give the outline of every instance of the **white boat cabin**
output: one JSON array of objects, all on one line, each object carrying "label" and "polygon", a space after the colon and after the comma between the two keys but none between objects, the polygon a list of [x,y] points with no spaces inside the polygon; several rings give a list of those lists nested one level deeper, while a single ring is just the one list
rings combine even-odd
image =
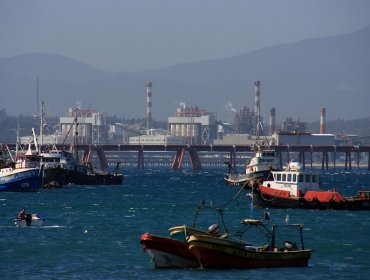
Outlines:
[{"label": "white boat cabin", "polygon": [[30,155],[24,154],[26,155],[17,155],[15,158],[15,169],[34,168],[38,168],[40,165],[40,156],[36,155]]},{"label": "white boat cabin", "polygon": [[69,170],[73,169],[76,164],[76,163],[71,153],[63,150],[48,150],[50,151],[41,153],[42,159],[42,160],[45,164],[45,167],[55,167],[60,166],[65,169],[69,169]]},{"label": "white boat cabin", "polygon": [[305,171],[301,170],[299,163],[290,163],[285,169],[284,171],[272,171],[273,176],[273,180],[264,181],[263,184],[266,187],[278,190],[289,191],[291,196],[296,196],[298,197],[304,195],[308,191],[320,191],[321,182],[319,174],[311,171]]},{"label": "white boat cabin", "polygon": [[254,172],[269,170],[279,170],[280,168],[280,159],[277,155],[276,151],[270,150],[266,150],[264,151],[257,151],[255,155],[246,166],[246,174]]}]

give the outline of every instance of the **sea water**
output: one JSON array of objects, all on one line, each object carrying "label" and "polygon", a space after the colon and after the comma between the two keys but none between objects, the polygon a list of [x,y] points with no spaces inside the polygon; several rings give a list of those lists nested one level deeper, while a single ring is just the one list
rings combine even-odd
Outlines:
[{"label": "sea water", "polygon": [[[168,168],[148,169],[143,170],[129,169],[123,170],[125,174],[123,186],[69,186],[59,189],[47,189],[34,193],[0,193],[0,279],[259,279],[368,279],[370,272],[370,211],[329,211],[294,209],[253,209],[246,191],[239,192],[239,187],[226,186],[223,181],[224,169],[215,167],[196,171],[185,169],[178,171],[172,171]],[[271,218],[270,223],[283,224],[288,217],[290,223],[304,223],[304,246],[314,250],[308,267],[300,268],[250,269],[249,270],[155,269],[148,254],[144,252],[140,243],[140,235],[146,232],[168,236],[168,228],[182,224],[193,225],[195,210],[202,202],[206,205],[223,210],[225,223],[229,231],[237,230],[242,219],[249,218],[262,219],[264,212],[269,211]],[[330,189],[334,187],[344,195],[356,194],[359,189],[370,189],[370,173],[366,170],[348,172],[340,171],[324,171],[323,176],[323,188]],[[12,221],[24,206],[30,212],[46,219],[42,227],[17,228]],[[219,221],[219,215],[212,213],[201,214],[199,223],[209,225]]]}]

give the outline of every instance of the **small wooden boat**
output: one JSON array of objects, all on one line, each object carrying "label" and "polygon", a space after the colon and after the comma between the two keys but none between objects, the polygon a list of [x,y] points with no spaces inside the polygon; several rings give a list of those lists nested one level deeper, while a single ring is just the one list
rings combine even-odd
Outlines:
[{"label": "small wooden boat", "polygon": [[165,237],[146,233],[142,234],[140,242],[142,245],[145,252],[149,254],[156,268],[194,268],[199,267],[199,263],[193,254],[189,250],[186,240],[187,237],[194,233],[202,234],[206,234],[208,233],[185,225],[183,226],[174,227],[169,229],[170,237]]},{"label": "small wooden boat", "polygon": [[[266,236],[269,242],[263,246],[257,246],[239,239],[217,237],[206,235],[193,235],[188,238],[189,249],[196,257],[203,268],[222,269],[226,269],[237,268],[241,269],[258,268],[283,267],[303,267],[308,266],[308,262],[310,258],[312,250],[304,249],[302,233],[303,225],[299,224],[293,225],[282,225],[289,227],[298,227],[300,230],[301,248],[297,247],[295,242],[285,241],[281,247],[277,246],[276,236],[275,236],[277,228],[282,226],[274,225],[271,232],[266,230]],[[241,222],[248,227],[255,226],[267,228],[264,226],[262,221],[248,219]]]},{"label": "small wooden boat", "polygon": [[25,227],[36,226],[40,226],[44,223],[45,219],[41,218],[38,217],[37,214],[26,214],[26,215],[25,219],[18,219],[20,218],[14,219],[14,222],[17,227]]},{"label": "small wooden boat", "polygon": [[[168,230],[170,235],[167,237],[146,233],[142,234],[140,242],[142,245],[145,252],[149,254],[153,263],[156,268],[194,268],[199,267],[199,262],[189,250],[187,242],[187,239],[194,234],[208,235],[207,234],[213,233],[209,231],[204,231],[196,227],[198,217],[201,211],[208,209],[214,210],[222,216],[223,214],[220,209],[205,205],[202,201],[202,205],[196,208],[193,226],[189,226],[185,225],[172,227]],[[220,230],[220,226],[218,224],[214,224],[209,228]],[[224,223],[222,227],[226,230]]]},{"label": "small wooden boat", "polygon": [[331,190],[321,190],[321,181],[320,174],[312,171],[302,170],[299,163],[290,163],[283,171],[271,171],[272,176],[266,179],[253,180],[248,183],[251,188],[253,193],[252,197],[254,206],[258,208],[297,208],[320,209],[349,210],[370,210],[370,190],[365,190],[359,191],[357,195],[349,197],[344,197],[334,188]]}]

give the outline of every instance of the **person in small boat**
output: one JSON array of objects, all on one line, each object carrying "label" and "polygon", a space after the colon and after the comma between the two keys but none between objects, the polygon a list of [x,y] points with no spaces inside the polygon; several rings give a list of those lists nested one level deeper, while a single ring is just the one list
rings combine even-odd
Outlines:
[{"label": "person in small boat", "polygon": [[26,218],[26,210],[24,207],[18,214],[17,218],[23,220],[27,219]]}]

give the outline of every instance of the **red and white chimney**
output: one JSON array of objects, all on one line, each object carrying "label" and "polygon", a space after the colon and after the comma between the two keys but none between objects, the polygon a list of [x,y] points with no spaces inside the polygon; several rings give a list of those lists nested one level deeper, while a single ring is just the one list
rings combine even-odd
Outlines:
[{"label": "red and white chimney", "polygon": [[325,125],[326,121],[326,110],[323,106],[323,108],[321,108],[320,113],[320,134],[324,134],[326,133],[326,129]]},{"label": "red and white chimney", "polygon": [[148,81],[146,85],[147,89],[147,133],[145,134],[149,135],[149,131],[151,127],[152,123],[152,82]]},{"label": "red and white chimney", "polygon": [[260,115],[260,81],[257,81],[254,83],[255,87],[255,108],[256,126],[256,135],[259,135],[260,133],[259,129]]}]

